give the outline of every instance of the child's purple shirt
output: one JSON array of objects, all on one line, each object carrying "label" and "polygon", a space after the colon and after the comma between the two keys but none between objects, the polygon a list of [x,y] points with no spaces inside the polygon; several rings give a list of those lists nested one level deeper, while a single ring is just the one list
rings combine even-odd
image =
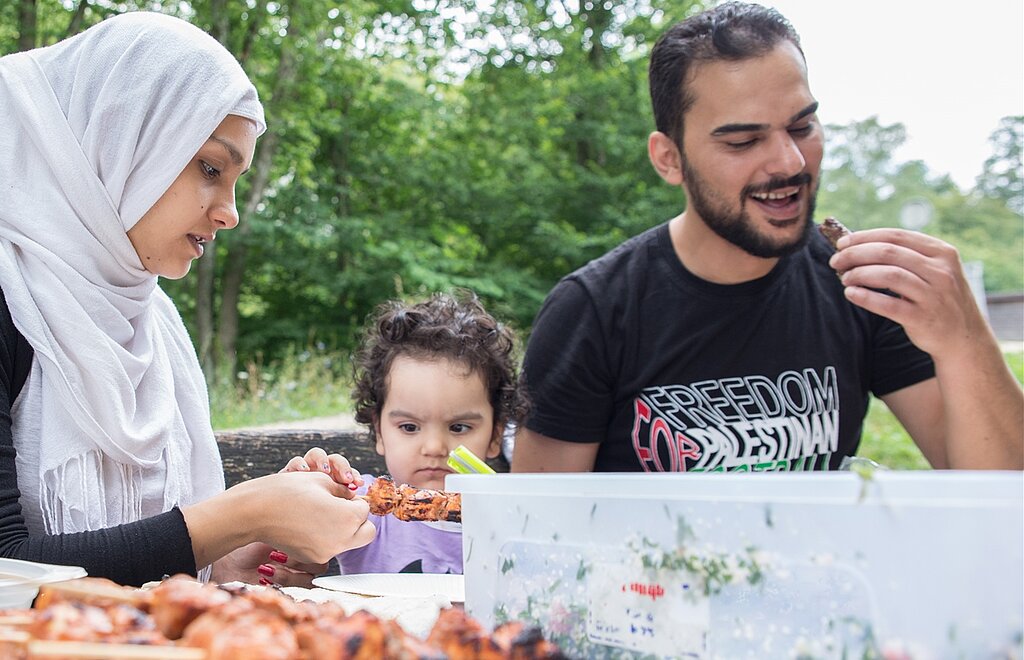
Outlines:
[{"label": "child's purple shirt", "polygon": [[[341,553],[337,557],[341,574],[382,573],[443,573],[463,574],[463,565],[461,525],[454,523],[403,522],[391,515],[379,516],[371,514],[369,518],[377,530],[376,537],[368,545]],[[364,494],[376,477],[364,475],[365,484],[357,491],[358,496]]]}]

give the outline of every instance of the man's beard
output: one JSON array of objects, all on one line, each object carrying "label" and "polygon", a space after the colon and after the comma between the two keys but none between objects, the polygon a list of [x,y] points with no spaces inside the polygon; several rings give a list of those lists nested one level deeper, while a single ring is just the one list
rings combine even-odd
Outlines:
[{"label": "man's beard", "polygon": [[751,193],[764,192],[811,183],[810,174],[802,173],[788,179],[773,179],[765,184],[745,187],[741,193],[738,211],[732,211],[725,202],[689,164],[688,160],[683,157],[683,169],[688,192],[688,203],[711,229],[722,238],[754,256],[762,258],[776,258],[786,256],[802,248],[809,240],[813,230],[813,217],[816,201],[816,189],[808,189],[808,203],[804,229],[798,238],[788,243],[775,242],[758,232],[743,205]]}]

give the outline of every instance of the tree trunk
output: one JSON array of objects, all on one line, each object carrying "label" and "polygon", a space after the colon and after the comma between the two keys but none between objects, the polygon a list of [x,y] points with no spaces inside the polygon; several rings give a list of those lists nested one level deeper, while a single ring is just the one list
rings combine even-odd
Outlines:
[{"label": "tree trunk", "polygon": [[68,26],[65,34],[65,38],[72,36],[81,31],[85,11],[89,6],[88,0],[80,0],[76,7]]},{"label": "tree trunk", "polygon": [[[237,341],[239,325],[239,314],[238,305],[245,272],[251,224],[245,220],[253,215],[264,196],[279,139],[279,133],[271,128],[260,140],[252,169],[253,179],[244,208],[244,213],[239,228],[235,230],[231,248],[226,257],[217,330],[218,345],[221,362],[228,374],[237,371]],[[280,55],[273,88],[269,97],[275,105],[280,105],[288,95],[295,75],[296,59],[291,42],[296,22],[293,15],[282,39]]]},{"label": "tree trunk", "polygon": [[[214,313],[217,243],[208,244],[203,257],[199,259],[196,265],[196,339],[199,361],[208,385],[212,386],[215,380],[217,363],[214,347]],[[230,26],[224,0],[214,0],[211,5],[212,36],[227,48]]]},{"label": "tree trunk", "polygon": [[[611,12],[602,4],[596,1],[584,3],[582,16],[586,30],[591,33],[587,61],[592,71],[599,72],[605,68],[606,53],[603,41],[603,36],[610,26]],[[595,141],[586,130],[581,130],[576,143],[576,163],[583,167],[593,162],[603,166],[606,161],[606,153],[604,147]],[[578,126],[583,126],[591,116],[601,116],[601,112],[590,103],[586,107],[576,110],[574,118]]]},{"label": "tree trunk", "polygon": [[216,360],[213,349],[214,332],[213,321],[215,267],[216,263],[216,242],[207,245],[203,257],[199,259],[196,265],[196,339],[198,356],[201,367],[209,387],[214,383],[216,370]]},{"label": "tree trunk", "polygon": [[37,39],[37,5],[36,0],[21,0],[18,11],[18,51],[25,51],[30,50],[36,47]]},{"label": "tree trunk", "polygon": [[252,224],[246,220],[253,215],[263,197],[267,184],[278,140],[277,133],[268,132],[259,143],[258,152],[252,167],[254,179],[250,188],[239,227],[235,230],[231,248],[227,254],[222,282],[221,301],[218,320],[217,333],[220,363],[226,372],[232,374],[237,370],[237,341],[239,326],[239,315],[238,306],[242,284],[244,278],[249,241]]}]

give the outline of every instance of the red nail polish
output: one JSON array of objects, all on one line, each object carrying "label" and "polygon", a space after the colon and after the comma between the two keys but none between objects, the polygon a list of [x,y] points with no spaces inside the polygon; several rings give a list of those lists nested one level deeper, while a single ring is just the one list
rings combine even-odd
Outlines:
[{"label": "red nail polish", "polygon": [[275,573],[275,568],[271,566],[266,564],[262,564],[257,568],[257,572],[262,575],[269,577],[272,577]]},{"label": "red nail polish", "polygon": [[281,563],[285,563],[288,561],[288,557],[286,553],[276,550],[274,550],[269,553],[269,560]]},{"label": "red nail polish", "polygon": [[259,579],[259,584],[262,586],[268,586],[272,585],[272,582],[271,582],[265,578],[261,577]]}]

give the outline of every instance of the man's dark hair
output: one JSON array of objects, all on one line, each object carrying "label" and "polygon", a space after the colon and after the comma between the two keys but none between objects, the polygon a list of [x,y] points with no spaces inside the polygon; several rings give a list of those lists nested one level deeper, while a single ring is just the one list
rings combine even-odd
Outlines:
[{"label": "man's dark hair", "polygon": [[423,301],[414,303],[393,300],[379,306],[374,316],[367,324],[360,347],[352,362],[355,384],[353,394],[356,421],[369,425],[371,442],[376,440],[374,424],[380,416],[387,394],[388,378],[392,364],[397,357],[404,356],[419,360],[447,360],[464,366],[468,373],[479,373],[484,380],[496,425],[503,427],[508,421],[519,421],[527,411],[526,399],[517,374],[516,339],[512,329],[498,321],[485,310],[475,295],[468,291],[459,291],[454,295],[438,293]]},{"label": "man's dark hair", "polygon": [[657,131],[667,134],[682,151],[683,118],[696,99],[688,87],[695,64],[724,60],[736,61],[765,55],[783,41],[790,41],[800,50],[799,36],[787,19],[774,9],[755,4],[727,2],[675,24],[658,39],[652,51],[649,67],[649,87]]}]

